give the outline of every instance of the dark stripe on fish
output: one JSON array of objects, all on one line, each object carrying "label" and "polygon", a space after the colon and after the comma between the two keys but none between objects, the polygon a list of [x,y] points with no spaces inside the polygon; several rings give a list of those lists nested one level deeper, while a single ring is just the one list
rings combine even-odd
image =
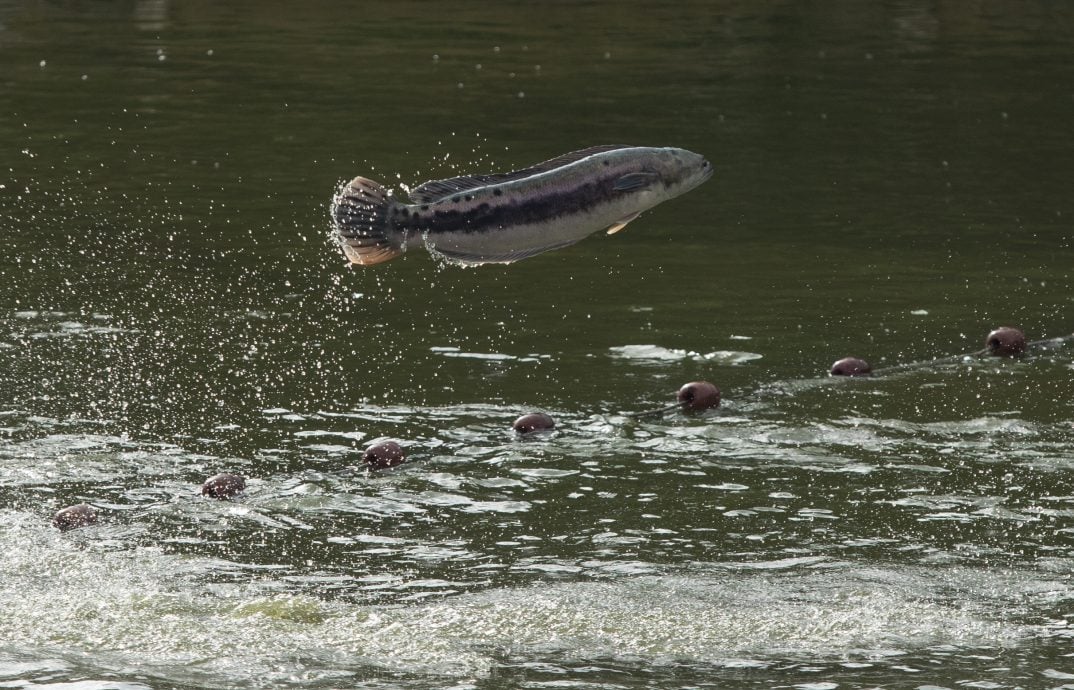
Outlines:
[{"label": "dark stripe on fish", "polygon": [[561,192],[553,192],[528,199],[511,199],[509,195],[498,198],[494,204],[484,202],[467,209],[437,209],[435,204],[429,206],[429,211],[418,215],[413,215],[403,222],[401,213],[397,227],[410,231],[428,232],[431,236],[453,232],[474,233],[516,225],[533,224],[557,219],[567,215],[584,212],[596,205],[606,203],[620,193],[614,190],[615,178],[609,177],[596,184],[584,183],[576,188]]}]

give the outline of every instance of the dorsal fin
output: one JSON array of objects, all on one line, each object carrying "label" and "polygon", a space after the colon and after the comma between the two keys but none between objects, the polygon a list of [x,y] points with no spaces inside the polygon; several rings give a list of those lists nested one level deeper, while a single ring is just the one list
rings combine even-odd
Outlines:
[{"label": "dorsal fin", "polygon": [[505,173],[500,173],[463,176],[426,182],[411,190],[408,195],[413,204],[428,204],[442,199],[447,196],[466,190],[513,181],[552,170],[599,153],[633,147],[625,145],[602,145],[588,148],[562,155],[527,168]]},{"label": "dorsal fin", "polygon": [[506,173],[504,174],[493,174],[466,176],[426,182],[410,191],[408,195],[412,204],[429,204],[459,192],[508,181],[519,178],[510,177],[516,173]]}]

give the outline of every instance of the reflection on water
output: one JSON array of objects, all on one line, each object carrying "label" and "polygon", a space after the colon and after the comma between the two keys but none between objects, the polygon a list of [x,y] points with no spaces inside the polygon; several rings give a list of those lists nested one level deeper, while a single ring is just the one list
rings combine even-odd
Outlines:
[{"label": "reflection on water", "polygon": [[[1018,324],[1032,340],[1070,333],[1070,230],[1071,12],[1042,2],[998,7],[900,2],[833,9],[775,3],[673,3],[458,7],[446,18],[410,2],[347,11],[316,1],[302,5],[0,3],[0,237],[0,610],[0,682],[16,687],[675,687],[721,683],[745,687],[1028,686],[1069,681],[1072,357],[1066,340],[1017,360],[954,358],[858,381],[827,378],[829,363],[852,353],[879,368],[977,350],[992,326]],[[606,141],[683,146],[707,155],[717,170],[709,184],[619,233],[512,266],[459,271],[416,253],[377,270],[348,268],[329,238],[328,202],[341,180],[369,173],[403,191],[427,179],[507,168]],[[685,381],[717,382],[725,398],[718,411],[638,419],[627,414],[668,404]],[[388,473],[365,472],[363,448],[383,438],[401,442],[411,461]],[[54,511],[78,501],[96,506],[101,523],[62,534],[48,524]],[[221,470],[245,474],[247,491],[232,502],[201,497],[199,484]],[[511,421],[536,409],[554,416],[557,430],[536,439],[516,437]]]}]

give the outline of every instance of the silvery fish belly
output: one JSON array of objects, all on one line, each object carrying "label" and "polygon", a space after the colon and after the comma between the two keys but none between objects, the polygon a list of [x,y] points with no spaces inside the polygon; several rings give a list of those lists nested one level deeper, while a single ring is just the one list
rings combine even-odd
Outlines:
[{"label": "silvery fish belly", "polygon": [[616,232],[644,211],[695,188],[711,176],[713,167],[702,156],[683,149],[621,146],[590,147],[514,172],[466,176],[427,182],[410,191],[410,204],[399,203],[380,184],[363,177],[357,177],[338,191],[331,210],[343,253],[355,264],[372,265],[387,261],[418,245],[453,262],[468,265],[491,263],[506,264],[576,243],[596,231]]}]

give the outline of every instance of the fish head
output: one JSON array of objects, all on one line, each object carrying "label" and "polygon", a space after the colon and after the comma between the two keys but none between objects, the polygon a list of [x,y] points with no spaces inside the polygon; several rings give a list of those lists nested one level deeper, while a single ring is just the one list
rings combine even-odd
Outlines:
[{"label": "fish head", "polygon": [[709,179],[713,173],[713,166],[701,155],[685,149],[671,147],[656,149],[653,160],[655,171],[659,176],[666,190],[669,197],[677,196],[693,189]]},{"label": "fish head", "polygon": [[706,181],[712,174],[712,166],[703,156],[684,149],[667,147],[663,148],[640,148],[627,150],[620,160],[618,168],[620,176],[614,180],[613,189],[617,192],[628,194],[634,199],[650,207],[665,200],[681,195]]}]

